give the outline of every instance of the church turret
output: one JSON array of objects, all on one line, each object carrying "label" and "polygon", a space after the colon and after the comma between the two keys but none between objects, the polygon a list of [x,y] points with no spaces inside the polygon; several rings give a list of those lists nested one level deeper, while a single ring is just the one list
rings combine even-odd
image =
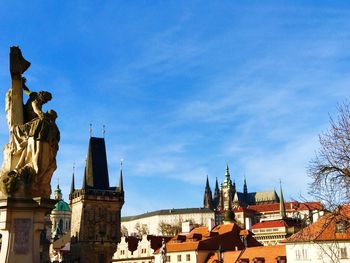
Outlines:
[{"label": "church turret", "polygon": [[208,175],[207,175],[205,191],[204,195],[204,199],[203,204],[204,202],[204,208],[206,208],[213,209],[213,205],[212,194],[209,184],[209,182]]},{"label": "church turret", "polygon": [[221,186],[221,210],[226,211],[231,211],[232,209],[232,198],[233,200],[232,191],[232,182],[230,176],[229,167],[227,163],[226,168],[225,177],[224,181]]},{"label": "church turret", "polygon": [[284,218],[286,217],[286,213],[283,194],[281,183],[280,181],[280,215],[283,219]]},{"label": "church turret", "polygon": [[54,199],[57,200],[61,200],[62,198],[62,192],[59,186],[59,184],[57,184],[57,186],[54,192]]}]

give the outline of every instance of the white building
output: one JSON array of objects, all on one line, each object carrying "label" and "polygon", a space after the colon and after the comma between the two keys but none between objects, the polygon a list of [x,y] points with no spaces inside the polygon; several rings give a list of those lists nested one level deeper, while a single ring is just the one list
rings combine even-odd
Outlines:
[{"label": "white building", "polygon": [[208,223],[215,219],[215,213],[211,209],[205,208],[186,208],[184,209],[170,209],[160,210],[139,215],[134,216],[122,217],[121,220],[121,226],[122,230],[127,231],[128,235],[138,234],[136,228],[139,226],[143,227],[146,231],[146,234],[155,235],[165,235],[160,228],[160,224],[167,224],[175,226],[175,225],[179,226],[181,231],[181,222],[189,221],[195,225],[205,226],[209,227]]},{"label": "white building", "polygon": [[286,251],[288,263],[312,262],[315,263],[332,263],[337,262],[341,263],[350,262],[350,205],[347,205],[340,208],[335,212],[326,214],[315,223],[305,228],[299,232],[286,239],[284,242],[286,245]]},{"label": "white building", "polygon": [[[153,253],[161,247],[163,238],[162,236],[143,235],[141,239],[133,236],[127,237],[122,237],[120,242],[118,243],[117,250],[113,256],[112,262],[127,263],[149,263],[154,262],[154,257]],[[164,239],[167,241],[169,238]]]}]

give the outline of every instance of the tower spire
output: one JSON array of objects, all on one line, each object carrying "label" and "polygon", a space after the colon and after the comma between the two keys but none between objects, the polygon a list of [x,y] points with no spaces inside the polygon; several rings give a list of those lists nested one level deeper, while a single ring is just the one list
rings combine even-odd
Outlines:
[{"label": "tower spire", "polygon": [[244,194],[247,194],[248,192],[246,178],[245,174],[244,176],[244,183],[243,190]]},{"label": "tower spire", "polygon": [[[123,176],[122,169],[123,163],[123,159],[121,159],[120,162],[120,173],[119,186],[119,190],[120,192],[124,192],[123,187]],[[116,189],[118,189],[117,186]]]},{"label": "tower spire", "polygon": [[225,177],[229,177],[228,178],[230,177],[229,167],[227,162],[226,164],[226,168]]},{"label": "tower spire", "polygon": [[280,215],[283,219],[284,218],[286,217],[286,213],[283,194],[282,188],[281,181],[280,179]]},{"label": "tower spire", "polygon": [[215,209],[219,207],[218,206],[220,201],[220,191],[217,177],[216,176],[216,181],[214,193],[213,205]]},{"label": "tower spire", "polygon": [[205,209],[206,208],[213,209],[213,205],[212,194],[209,184],[208,175],[207,176],[205,190],[203,204]]},{"label": "tower spire", "polygon": [[72,176],[71,187],[70,194],[71,194],[75,191],[75,187],[74,174],[75,164],[73,164],[73,171]]}]

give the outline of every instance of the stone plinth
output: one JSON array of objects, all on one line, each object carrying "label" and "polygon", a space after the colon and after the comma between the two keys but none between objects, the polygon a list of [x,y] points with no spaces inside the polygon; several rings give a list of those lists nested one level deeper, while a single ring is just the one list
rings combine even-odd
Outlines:
[{"label": "stone plinth", "polygon": [[0,255],[0,263],[40,263],[40,238],[41,232],[44,228],[44,217],[54,208],[55,200],[47,199],[39,197],[37,198],[14,198],[8,197],[8,198],[0,200],[0,228],[2,236],[2,243]]}]

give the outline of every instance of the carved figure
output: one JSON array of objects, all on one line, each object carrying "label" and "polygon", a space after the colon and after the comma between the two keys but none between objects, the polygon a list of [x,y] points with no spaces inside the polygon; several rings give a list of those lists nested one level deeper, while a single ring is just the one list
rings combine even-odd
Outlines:
[{"label": "carved figure", "polygon": [[[31,92],[26,85],[26,79],[20,76],[29,66],[21,66],[21,62],[26,61],[26,65],[31,64],[23,58],[19,48],[12,47],[10,55],[10,65],[12,80],[12,86],[6,96],[6,110],[10,133],[10,140],[9,144],[5,146],[4,155],[4,159],[0,181],[0,189],[4,195],[32,197],[37,196],[50,198],[51,188],[50,184],[52,175],[56,168],[56,157],[60,135],[59,130],[55,122],[58,114],[53,110],[48,110],[45,114],[42,110],[42,106],[53,98],[51,93],[45,91],[35,92]],[[23,90],[29,97],[27,102],[23,105]],[[22,109],[19,112],[18,108]],[[17,54],[16,56],[11,53]]]},{"label": "carved figure", "polygon": [[166,244],[164,238],[162,240],[162,245],[160,249],[160,261],[161,263],[165,263],[166,261]]}]

